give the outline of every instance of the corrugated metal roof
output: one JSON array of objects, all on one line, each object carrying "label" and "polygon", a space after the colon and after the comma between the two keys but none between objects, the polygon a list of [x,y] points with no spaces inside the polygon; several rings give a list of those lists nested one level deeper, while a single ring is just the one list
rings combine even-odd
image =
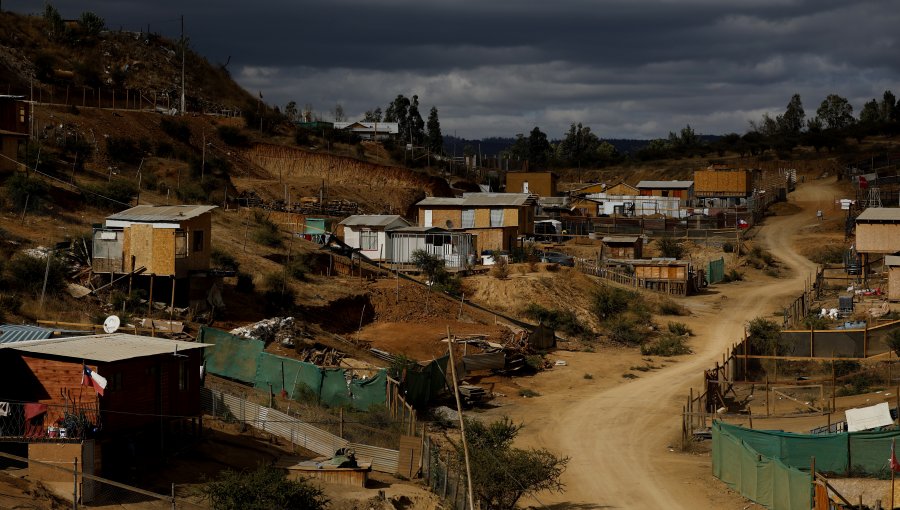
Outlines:
[{"label": "corrugated metal roof", "polygon": [[537,198],[533,195],[524,193],[465,193],[462,198],[427,197],[416,204],[420,206],[451,206],[474,207],[509,206],[519,206],[533,204]]},{"label": "corrugated metal roof", "polygon": [[0,348],[8,348],[18,351],[94,361],[101,362],[112,362],[163,354],[171,354],[177,351],[183,351],[215,345],[193,342],[187,342],[121,333],[106,334],[41,340],[0,345]]},{"label": "corrugated metal roof", "polygon": [[636,243],[640,236],[607,236],[602,238],[602,243]]},{"label": "corrugated metal roof", "polygon": [[896,267],[900,266],[900,256],[895,256],[889,255],[884,257],[884,264],[887,266],[892,267]]},{"label": "corrugated metal roof", "polygon": [[106,220],[114,220],[144,222],[177,222],[197,217],[208,212],[218,207],[213,205],[169,205],[165,206],[143,205],[139,205],[107,217]]},{"label": "corrugated metal roof", "polygon": [[856,219],[857,222],[874,221],[900,222],[900,208],[892,208],[884,207],[882,208],[868,208],[861,213]]},{"label": "corrugated metal roof", "polygon": [[6,324],[0,326],[0,343],[12,343],[50,338],[55,330],[31,325],[18,325]]},{"label": "corrugated metal roof", "polygon": [[693,181],[681,181],[677,180],[665,181],[644,180],[639,182],[636,186],[639,189],[645,188],[656,189],[684,189],[689,188],[694,185]]},{"label": "corrugated metal roof", "polygon": [[434,232],[449,233],[449,231],[445,229],[438,227],[410,226],[412,227],[406,227],[394,229],[390,231],[391,234],[398,233],[430,233]]},{"label": "corrugated metal roof", "polygon": [[408,226],[411,224],[401,216],[397,215],[354,215],[348,217],[339,223],[342,225],[349,226],[371,226],[386,227],[398,221],[404,222]]}]

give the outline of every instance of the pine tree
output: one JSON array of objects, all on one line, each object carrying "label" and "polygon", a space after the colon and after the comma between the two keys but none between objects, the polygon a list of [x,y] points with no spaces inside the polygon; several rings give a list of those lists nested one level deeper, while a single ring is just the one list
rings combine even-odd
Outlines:
[{"label": "pine tree", "polygon": [[434,154],[443,154],[443,138],[439,121],[437,108],[433,106],[430,111],[427,123],[427,128],[426,145],[429,151]]}]

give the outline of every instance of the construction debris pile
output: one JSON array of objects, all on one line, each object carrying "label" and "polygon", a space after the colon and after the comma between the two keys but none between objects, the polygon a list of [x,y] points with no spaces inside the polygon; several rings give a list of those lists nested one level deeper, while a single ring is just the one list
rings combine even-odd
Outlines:
[{"label": "construction debris pile", "polygon": [[274,317],[231,330],[230,333],[241,337],[257,339],[262,341],[267,345],[276,341],[286,347],[295,347],[298,337],[308,337],[299,326],[294,317]]}]

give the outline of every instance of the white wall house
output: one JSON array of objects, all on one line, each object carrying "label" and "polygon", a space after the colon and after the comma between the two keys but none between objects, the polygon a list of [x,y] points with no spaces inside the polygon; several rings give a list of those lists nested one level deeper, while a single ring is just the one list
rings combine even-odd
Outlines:
[{"label": "white wall house", "polygon": [[585,198],[598,202],[598,215],[609,215],[618,214],[633,217],[661,214],[667,217],[678,218],[688,217],[688,210],[682,207],[680,198],[674,197],[648,196],[632,195],[609,195],[605,193],[587,194]]},{"label": "white wall house", "polygon": [[339,223],[343,228],[343,242],[352,248],[359,249],[360,253],[372,260],[384,261],[392,259],[392,248],[386,231],[392,229],[412,226],[409,222],[399,215],[355,215],[347,218]]}]

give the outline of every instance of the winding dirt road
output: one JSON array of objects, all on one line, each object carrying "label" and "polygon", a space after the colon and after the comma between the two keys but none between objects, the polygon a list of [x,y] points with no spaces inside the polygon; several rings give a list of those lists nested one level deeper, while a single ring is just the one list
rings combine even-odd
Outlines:
[{"label": "winding dirt road", "polygon": [[686,321],[696,334],[692,347],[695,352],[662,369],[641,374],[640,378],[626,383],[613,382],[612,386],[594,393],[579,388],[573,393],[559,390],[537,399],[512,415],[526,424],[521,439],[528,446],[541,446],[571,459],[564,477],[566,493],[539,495],[538,503],[560,509],[621,508],[636,509],[665,508],[746,508],[748,503],[711,476],[709,457],[674,452],[669,446],[678,444],[680,433],[680,413],[690,386],[700,387],[702,370],[712,366],[727,348],[741,337],[746,323],[757,316],[769,316],[789,302],[802,290],[804,281],[815,269],[815,265],[792,248],[792,235],[816,223],[815,210],[832,200],[836,192],[833,179],[806,182],[788,198],[801,209],[793,215],[767,218],[754,242],[768,248],[789,271],[786,277],[714,286],[711,294],[687,300],[694,314]]}]

